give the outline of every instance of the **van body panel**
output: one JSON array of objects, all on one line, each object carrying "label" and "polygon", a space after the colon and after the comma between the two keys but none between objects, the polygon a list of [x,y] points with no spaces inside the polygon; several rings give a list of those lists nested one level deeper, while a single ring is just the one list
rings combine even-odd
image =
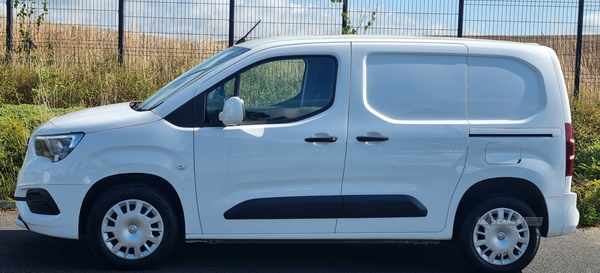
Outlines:
[{"label": "van body panel", "polygon": [[[474,265],[486,271],[523,253],[522,243],[540,243],[520,236],[557,236],[572,233],[579,219],[569,163],[574,154],[569,99],[558,57],[552,49],[534,44],[466,39],[343,35],[329,36],[283,37],[253,40],[224,51],[180,77],[146,101],[92,108],[58,117],[40,126],[31,136],[14,195],[20,215],[16,223],[38,233],[65,238],[90,238],[91,248],[108,248],[117,228],[124,234],[135,234],[138,227],[121,221],[118,216],[144,203],[153,218],[159,210],[173,212],[163,218],[173,220],[163,226],[177,227],[184,239],[202,241],[237,240],[446,240],[458,238],[463,248],[473,252]],[[513,233],[524,226],[516,224],[492,234],[486,233],[486,223],[475,219],[519,216],[543,218],[541,227]],[[501,255],[480,246],[493,247],[508,235],[515,249]],[[120,262],[121,248],[104,251]],[[166,232],[153,229],[152,236]],[[229,112],[233,118],[221,120]],[[101,222],[104,229],[92,225]]]}]

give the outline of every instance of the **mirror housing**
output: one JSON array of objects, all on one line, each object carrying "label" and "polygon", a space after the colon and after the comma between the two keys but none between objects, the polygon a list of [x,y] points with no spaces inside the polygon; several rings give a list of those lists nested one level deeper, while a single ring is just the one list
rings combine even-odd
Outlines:
[{"label": "mirror housing", "polygon": [[226,100],[223,107],[223,111],[219,115],[219,120],[227,126],[237,125],[242,123],[245,118],[245,108],[244,103],[242,99],[236,96],[234,96]]}]

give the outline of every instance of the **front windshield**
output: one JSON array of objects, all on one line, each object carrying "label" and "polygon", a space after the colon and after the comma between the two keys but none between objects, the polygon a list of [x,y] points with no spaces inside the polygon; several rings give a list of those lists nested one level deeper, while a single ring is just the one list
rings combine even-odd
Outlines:
[{"label": "front windshield", "polygon": [[156,107],[168,99],[184,89],[204,75],[225,62],[238,56],[249,50],[250,49],[239,47],[231,47],[217,54],[188,71],[183,74],[162,88],[141,104],[137,109],[140,110],[150,110]]}]

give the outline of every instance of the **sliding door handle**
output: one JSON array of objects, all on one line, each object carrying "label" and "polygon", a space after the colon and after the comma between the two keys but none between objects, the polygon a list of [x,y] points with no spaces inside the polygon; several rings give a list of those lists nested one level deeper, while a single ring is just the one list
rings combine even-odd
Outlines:
[{"label": "sliding door handle", "polygon": [[389,137],[385,136],[358,136],[356,137],[359,142],[367,142],[369,141],[380,142],[389,140]]},{"label": "sliding door handle", "polygon": [[329,143],[336,142],[338,138],[334,136],[331,136],[327,137],[313,137],[305,138],[305,141],[308,142],[314,143],[316,142],[320,142]]}]

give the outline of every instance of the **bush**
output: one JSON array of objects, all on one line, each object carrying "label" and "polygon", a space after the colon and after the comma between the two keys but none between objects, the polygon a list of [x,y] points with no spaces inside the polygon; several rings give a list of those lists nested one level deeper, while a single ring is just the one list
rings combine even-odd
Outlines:
[{"label": "bush", "polygon": [[576,155],[574,169],[573,191],[578,194],[578,207],[580,214],[579,226],[592,226],[600,224],[600,146],[600,105],[595,101],[576,101],[571,102],[572,114],[572,119],[576,144]]},{"label": "bush", "polygon": [[[587,148],[596,144],[600,143],[600,103],[593,101],[573,101],[571,104],[573,126],[577,152],[586,150]],[[581,158],[576,157],[576,161]]]},{"label": "bush", "polygon": [[580,213],[580,217],[579,226],[594,226],[600,224],[600,180],[583,180],[578,183],[578,186],[573,188],[573,191],[577,193],[578,197],[578,209]]},{"label": "bush", "polygon": [[577,180],[600,180],[600,142],[592,145],[581,149],[577,149],[575,162],[574,167],[574,175]]},{"label": "bush", "polygon": [[17,175],[22,165],[26,150],[27,143],[27,139],[36,127],[53,117],[67,113],[81,108],[59,109],[49,109],[43,106],[39,106],[24,104],[22,105],[4,105],[0,106],[0,200],[12,199]]}]

